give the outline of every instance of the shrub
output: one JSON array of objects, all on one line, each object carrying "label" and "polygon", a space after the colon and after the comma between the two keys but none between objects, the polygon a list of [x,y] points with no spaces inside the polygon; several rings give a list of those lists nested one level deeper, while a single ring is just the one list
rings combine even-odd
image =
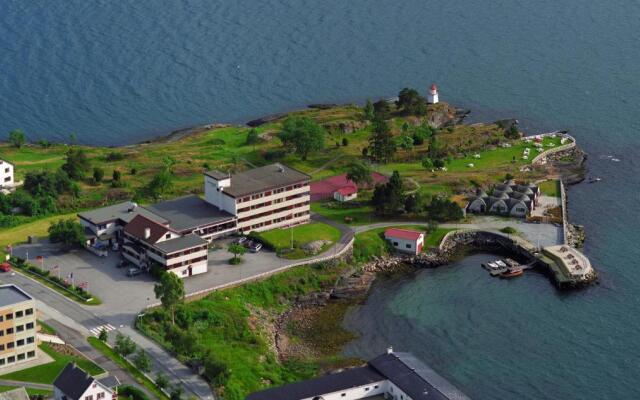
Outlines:
[{"label": "shrub", "polygon": [[124,159],[124,154],[123,154],[119,152],[113,151],[109,153],[105,156],[106,161],[119,161]]},{"label": "shrub", "polygon": [[349,142],[347,138],[343,138],[342,141],[342,146],[348,146]]},{"label": "shrub", "polygon": [[137,388],[132,386],[126,385],[122,385],[118,387],[118,394],[122,397],[127,397],[133,400],[149,400],[149,398],[144,392]]},{"label": "shrub", "polygon": [[499,230],[503,233],[508,234],[513,234],[517,233],[517,230],[515,228],[508,226],[501,229]]},{"label": "shrub", "polygon": [[265,152],[263,156],[265,160],[270,161],[276,161],[281,159],[285,157],[287,153],[283,150],[269,150]]}]

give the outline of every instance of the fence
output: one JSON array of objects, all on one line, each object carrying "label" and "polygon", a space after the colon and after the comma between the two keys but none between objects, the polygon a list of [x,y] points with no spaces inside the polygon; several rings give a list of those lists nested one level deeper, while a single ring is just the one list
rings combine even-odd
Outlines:
[{"label": "fence", "polygon": [[561,205],[562,210],[562,214],[563,236],[563,244],[568,245],[568,223],[567,203],[567,199],[565,187],[561,178],[560,181]]}]

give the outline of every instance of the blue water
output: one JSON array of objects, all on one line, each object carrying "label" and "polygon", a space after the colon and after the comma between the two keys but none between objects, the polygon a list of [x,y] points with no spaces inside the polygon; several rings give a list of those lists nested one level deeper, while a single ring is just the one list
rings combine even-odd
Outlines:
[{"label": "blue water", "polygon": [[[589,154],[590,173],[605,178],[601,183],[577,185],[570,190],[570,214],[574,222],[585,224],[588,237],[585,250],[600,273],[601,285],[577,292],[557,293],[544,277],[531,274],[510,282],[489,279],[477,266],[488,255],[471,257],[445,268],[378,284],[369,302],[351,314],[347,324],[369,328],[347,351],[366,357],[390,345],[414,352],[476,399],[577,399],[640,398],[640,339],[640,289],[637,196],[640,180],[640,124],[637,115],[640,104],[640,2],[619,0],[511,1],[352,0],[242,1],[79,1],[0,1],[0,133],[21,127],[31,139],[67,140],[74,131],[81,142],[108,145],[131,143],[182,127],[212,122],[237,122],[318,102],[348,102],[393,95],[404,86],[424,88],[436,81],[443,100],[474,109],[473,121],[516,116],[530,132],[569,128]],[[622,161],[613,162],[604,155],[614,155]]]}]

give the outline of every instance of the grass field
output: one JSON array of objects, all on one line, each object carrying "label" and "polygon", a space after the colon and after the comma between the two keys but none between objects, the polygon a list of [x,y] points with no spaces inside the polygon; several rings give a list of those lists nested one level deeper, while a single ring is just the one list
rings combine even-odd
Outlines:
[{"label": "grass field", "polygon": [[[53,391],[38,389],[26,388],[27,394],[30,396],[36,396],[41,395],[47,397],[51,396],[53,395]],[[6,392],[12,390],[19,388],[17,387],[1,385],[0,386],[0,393]]]},{"label": "grass field", "polygon": [[317,213],[337,222],[346,223],[345,218],[350,218],[353,220],[348,224],[357,225],[367,224],[380,221],[380,218],[375,215],[372,205],[358,203],[357,207],[349,204],[344,205],[330,206],[331,205],[336,205],[336,202],[313,202],[311,205],[311,211]]},{"label": "grass field", "polygon": [[92,376],[104,373],[103,369],[84,357],[67,355],[56,352],[52,347],[45,343],[42,343],[39,348],[53,358],[53,362],[36,366],[19,371],[14,372],[0,376],[0,379],[12,380],[37,383],[52,384],[55,379],[68,363],[75,362],[80,368],[84,370]]},{"label": "grass field", "polygon": [[272,248],[277,252],[284,252],[290,249],[293,240],[294,257],[286,257],[289,258],[300,258],[309,255],[301,251],[294,250],[301,250],[304,245],[310,242],[318,240],[323,240],[332,242],[323,246],[322,251],[338,241],[340,237],[340,231],[335,227],[322,223],[314,222],[290,228],[278,228],[268,231],[260,232],[256,234],[258,238]]},{"label": "grass field", "polygon": [[548,180],[539,184],[539,187],[543,195],[554,197],[561,197],[560,184],[559,180]]},{"label": "grass field", "polygon": [[159,399],[168,400],[168,397],[150,380],[140,371],[127,360],[117,353],[109,346],[100,340],[94,337],[88,337],[87,340],[91,346],[95,348],[122,368],[128,371],[136,380],[139,383],[152,393]]}]

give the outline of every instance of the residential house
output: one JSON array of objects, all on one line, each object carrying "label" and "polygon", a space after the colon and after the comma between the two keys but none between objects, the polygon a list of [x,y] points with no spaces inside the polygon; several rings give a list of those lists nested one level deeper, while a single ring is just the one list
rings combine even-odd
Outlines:
[{"label": "residential house", "polygon": [[490,196],[482,189],[477,190],[475,195],[469,198],[469,201],[466,207],[466,211],[471,213],[482,214],[486,213],[509,216],[513,217],[524,218],[537,206],[540,193],[540,189],[535,185],[525,185],[515,184],[512,180],[501,184],[494,186]]},{"label": "residential house", "polygon": [[117,378],[111,376],[98,380],[88,375],[85,371],[81,369],[74,363],[68,363],[55,380],[53,384],[55,400],[117,400],[117,386],[120,384]]},{"label": "residential house", "polygon": [[339,202],[345,202],[350,201],[357,198],[358,189],[356,185],[349,186],[343,187],[335,191],[333,195],[334,199]]},{"label": "residential house", "polygon": [[0,159],[0,188],[5,189],[12,189],[15,183],[14,178],[14,165],[8,161]]}]

